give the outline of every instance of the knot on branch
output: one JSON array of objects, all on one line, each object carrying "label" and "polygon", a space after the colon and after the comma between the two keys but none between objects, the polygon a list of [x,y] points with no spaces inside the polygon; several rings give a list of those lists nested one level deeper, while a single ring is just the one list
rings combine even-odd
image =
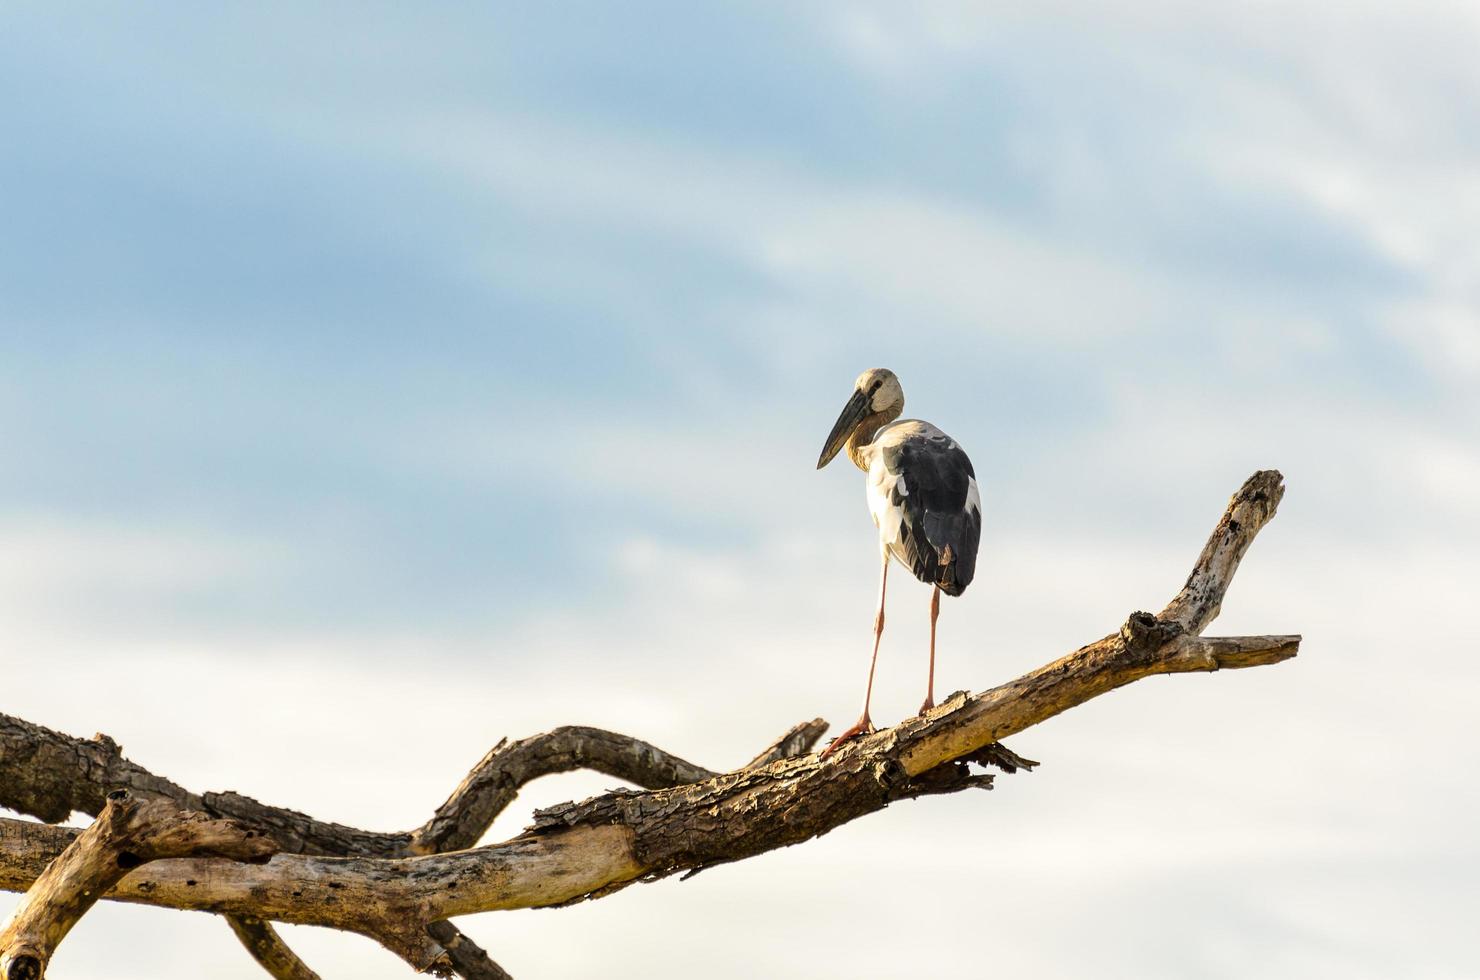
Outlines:
[{"label": "knot on branch", "polygon": [[1163,621],[1155,615],[1144,611],[1136,611],[1131,614],[1121,628],[1120,634],[1128,650],[1135,652],[1150,652],[1156,650],[1181,635],[1183,628],[1179,623]]},{"label": "knot on branch", "polygon": [[887,757],[876,761],[871,765],[871,774],[876,783],[888,793],[892,793],[909,779],[908,773],[896,759]]},{"label": "knot on branch", "polygon": [[8,961],[5,974],[5,980],[41,980],[44,971],[41,959],[29,952],[17,951],[16,955]]}]

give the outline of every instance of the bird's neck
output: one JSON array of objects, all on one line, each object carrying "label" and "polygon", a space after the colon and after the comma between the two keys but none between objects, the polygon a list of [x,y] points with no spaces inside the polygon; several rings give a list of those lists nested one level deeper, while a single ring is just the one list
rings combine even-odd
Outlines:
[{"label": "bird's neck", "polygon": [[902,406],[895,406],[865,417],[855,430],[846,443],[846,449],[850,458],[858,468],[866,472],[869,468],[869,456],[867,450],[879,429],[898,418],[902,411]]}]

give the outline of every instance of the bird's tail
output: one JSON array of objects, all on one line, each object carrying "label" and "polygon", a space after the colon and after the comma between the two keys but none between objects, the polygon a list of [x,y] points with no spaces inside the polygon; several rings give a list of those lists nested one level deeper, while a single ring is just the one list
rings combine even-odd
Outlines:
[{"label": "bird's tail", "polygon": [[948,543],[940,554],[936,582],[939,588],[948,595],[955,597],[961,595],[974,577],[976,557],[975,549],[967,550],[957,553]]}]

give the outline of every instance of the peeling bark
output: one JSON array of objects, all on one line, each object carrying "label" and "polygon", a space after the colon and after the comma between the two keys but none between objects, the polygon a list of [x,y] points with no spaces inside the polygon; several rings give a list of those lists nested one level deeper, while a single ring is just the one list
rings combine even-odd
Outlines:
[{"label": "peeling bark", "polygon": [[672,786],[711,778],[717,774],[670,754],[645,742],[595,728],[568,726],[512,743],[500,742],[471,771],[429,822],[413,833],[407,851],[417,855],[464,849],[475,844],[499,813],[511,803],[522,785],[541,775],[587,769],[622,778],[648,788]]},{"label": "peeling bark", "polygon": [[[1259,530],[1272,518],[1283,490],[1278,472],[1258,472],[1235,494],[1178,595],[1158,615],[1134,612],[1118,630],[1014,681],[977,694],[957,693],[921,718],[849,742],[825,760],[809,753],[823,727],[820,720],[797,725],[745,767],[730,773],[711,772],[636,739],[594,729],[566,728],[493,747],[425,826],[407,834],[378,834],[330,824],[231,794],[194,795],[124,760],[110,740],[84,743],[14,719],[0,718],[0,802],[49,819],[62,819],[61,809],[96,799],[98,779],[115,779],[139,792],[190,799],[208,814],[236,816],[272,835],[284,851],[263,867],[199,858],[160,861],[132,871],[114,885],[107,898],[256,919],[321,925],[369,934],[421,969],[450,969],[472,945],[444,920],[490,910],[558,905],[605,896],[634,882],[705,869],[810,839],[898,800],[992,786],[986,765],[1009,772],[1034,766],[1001,745],[1002,739],[1085,701],[1152,674],[1244,668],[1277,663],[1297,654],[1299,636],[1200,637],[1216,615],[1240,560]],[[524,783],[538,775],[588,767],[644,786],[540,810],[524,834],[502,843],[470,848]],[[30,889],[74,839],[76,830],[0,819],[0,888]]]},{"label": "peeling bark", "polygon": [[[322,855],[406,856],[419,835],[428,853],[450,850],[479,838],[525,783],[542,775],[589,767],[642,786],[661,787],[714,774],[637,739],[597,729],[573,726],[513,743],[502,741],[477,765],[429,823],[413,833],[378,833],[317,820],[296,811],[269,806],[235,792],[194,794],[124,758],[117,743],[103,735],[84,741],[10,716],[0,717],[0,804],[44,818],[74,807],[101,809],[107,798],[98,780],[111,779],[132,787],[141,796],[175,800],[213,815],[229,814],[272,835],[285,852]],[[430,945],[420,937],[365,932],[410,959],[418,969],[448,969],[467,980],[508,980],[509,976],[487,953],[450,923],[441,921],[426,925]],[[306,979],[316,976],[259,915],[225,915],[236,937],[270,976]],[[757,758],[782,758],[809,751],[827,725],[819,719],[792,727]],[[33,848],[7,852],[6,843],[36,842],[36,824],[0,819],[0,855],[15,859],[17,871],[38,856]],[[47,841],[59,852],[76,832],[61,829]],[[45,866],[44,860],[29,876],[33,880]]]},{"label": "peeling bark", "polygon": [[102,812],[92,826],[78,835],[38,876],[0,934],[0,970],[7,980],[40,980],[57,946],[85,912],[133,869],[161,859],[212,856],[240,862],[263,863],[278,850],[274,842],[260,832],[231,821],[209,819],[202,813],[185,811],[165,800],[138,801],[124,789],[109,794]]}]

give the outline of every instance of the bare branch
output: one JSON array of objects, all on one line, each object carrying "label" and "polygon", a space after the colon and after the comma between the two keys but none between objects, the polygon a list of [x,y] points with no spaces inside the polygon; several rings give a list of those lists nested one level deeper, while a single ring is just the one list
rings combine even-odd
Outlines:
[{"label": "bare branch", "polygon": [[744,769],[760,767],[782,759],[793,758],[810,752],[827,728],[829,724],[821,717],[795,725],[743,767]]},{"label": "bare branch", "polygon": [[1207,637],[1185,636],[1179,640],[1178,658],[1185,662],[1185,671],[1233,669],[1274,664],[1296,656],[1301,637],[1291,636]]},{"label": "bare branch", "polygon": [[252,916],[232,916],[226,918],[234,934],[269,975],[279,980],[320,980],[319,975],[302,962],[280,937],[270,923]]},{"label": "bare branch", "polygon": [[[1016,681],[977,695],[955,694],[928,715],[852,742],[824,762],[815,756],[783,761],[665,790],[615,793],[538,812],[530,832],[501,844],[453,853],[392,860],[281,855],[265,868],[225,866],[206,881],[196,862],[183,861],[142,869],[121,883],[110,898],[171,907],[218,911],[367,932],[371,923],[427,921],[491,910],[555,905],[610,893],[628,884],[740,859],[809,839],[897,800],[987,785],[967,764],[995,758],[982,752],[1004,737],[1132,680],[1151,675],[1276,663],[1292,655],[1293,637],[1217,639],[1191,643],[1177,633],[1150,649],[1123,638],[1157,636],[1134,616],[1126,629]],[[25,887],[25,871],[65,846],[67,830],[8,820],[0,825],[0,888]]]},{"label": "bare branch", "polygon": [[262,863],[278,850],[276,844],[264,835],[231,821],[213,820],[200,813],[184,811],[172,803],[158,800],[139,801],[123,789],[109,794],[101,815],[57,856],[36,879],[0,936],[0,968],[7,980],[40,980],[57,946],[87,910],[134,868],[159,859],[207,856],[228,858],[234,861]]},{"label": "bare branch", "polygon": [[[827,759],[786,757],[816,740],[808,725],[799,726],[743,770],[715,775],[635,740],[592,729],[567,729],[493,748],[431,821],[401,847],[374,848],[381,855],[429,850],[473,841],[525,780],[545,773],[586,766],[659,789],[616,792],[539,811],[527,833],[498,845],[394,859],[355,854],[352,836],[334,835],[335,849],[347,857],[283,853],[266,867],[214,864],[207,878],[200,860],[171,861],[140,869],[121,881],[109,898],[333,927],[370,934],[423,968],[449,962],[450,944],[428,937],[425,925],[477,911],[554,905],[603,896],[632,883],[726,863],[803,841],[901,799],[990,786],[991,777],[970,767],[985,764],[1011,771],[1033,765],[1000,746],[1000,740],[1085,701],[1151,674],[1240,668],[1276,663],[1296,655],[1298,636],[1203,638],[1197,634],[1216,614],[1239,561],[1257,532],[1272,517],[1282,489],[1278,473],[1258,473],[1234,496],[1183,588],[1160,616],[1134,612],[1119,630],[1019,679],[975,695],[957,693],[923,717],[848,743]],[[68,844],[70,831],[5,820],[0,823],[0,887],[23,888]],[[309,817],[273,810],[274,817],[302,829]]]},{"label": "bare branch", "polygon": [[96,815],[102,812],[108,793],[115,789],[127,789],[142,799],[172,799],[189,809],[206,810],[201,798],[123,758],[119,745],[106,735],[99,734],[89,741],[73,737],[0,713],[0,804],[52,824],[65,820],[75,811]]},{"label": "bare branch", "polygon": [[439,921],[428,925],[425,930],[434,940],[443,946],[454,970],[460,976],[469,980],[514,980],[511,976],[492,960],[484,950],[449,922]]},{"label": "bare branch", "polygon": [[[410,835],[375,834],[317,820],[300,813],[269,807],[236,793],[195,794],[124,758],[117,742],[102,733],[89,740],[79,739],[0,713],[0,804],[49,822],[64,820],[75,810],[95,815],[101,813],[111,789],[126,788],[141,799],[170,800],[185,808],[228,819],[235,819],[269,833],[284,849],[317,853],[402,853]],[[267,923],[253,924],[228,917],[229,925],[251,954],[272,976],[314,976]]]},{"label": "bare branch", "polygon": [[[413,833],[406,854],[432,854],[473,847],[501,812],[511,804],[522,786],[544,775],[584,769],[600,772],[648,789],[665,788],[712,778],[718,773],[693,764],[644,741],[605,730],[581,726],[567,726],[511,743],[502,740],[472,769],[428,823]],[[810,749],[828,725],[823,719],[816,719],[795,725],[748,763],[747,768],[802,754]]]},{"label": "bare branch", "polygon": [[1243,556],[1259,531],[1274,515],[1284,492],[1281,473],[1274,470],[1261,470],[1249,477],[1233,497],[1198,558],[1183,588],[1158,617],[1162,622],[1176,624],[1187,634],[1201,634],[1219,614],[1223,598]]},{"label": "bare branch", "polygon": [[[104,805],[107,779],[132,788],[139,797],[171,800],[216,816],[233,818],[263,830],[278,841],[284,851],[299,854],[404,856],[412,852],[412,842],[418,835],[425,846],[444,851],[470,846],[527,781],[548,774],[588,767],[653,789],[711,777],[716,774],[631,737],[592,728],[568,727],[513,743],[499,742],[467,777],[433,819],[416,834],[372,832],[323,821],[298,812],[270,806],[234,792],[194,794],[124,758],[118,744],[103,734],[91,740],[77,739],[10,716],[0,716],[0,804],[46,819],[63,819],[73,808],[94,813]],[[315,975],[260,916],[227,917],[234,934],[271,976],[307,978]],[[429,932],[464,980],[501,980],[510,976],[452,924],[443,922],[429,926]],[[807,751],[826,726],[820,719],[794,726],[750,764]],[[411,943],[412,956],[435,961],[442,953]],[[391,942],[406,949],[406,940],[392,937]]]},{"label": "bare branch", "polygon": [[375,833],[315,819],[299,812],[268,806],[234,792],[195,794],[123,757],[120,745],[104,734],[88,741],[63,734],[15,717],[0,713],[0,805],[54,824],[68,818],[73,811],[99,815],[110,791],[123,788],[141,799],[165,799],[218,818],[234,819],[269,832],[285,850],[305,853],[404,854],[411,837],[409,833]]},{"label": "bare branch", "polygon": [[579,726],[567,726],[511,743],[499,741],[465,778],[427,824],[413,833],[408,853],[427,854],[468,848],[477,842],[496,816],[512,802],[521,786],[540,776],[586,768],[629,781],[646,788],[661,788],[712,778],[715,774],[641,740],[599,729]]}]

